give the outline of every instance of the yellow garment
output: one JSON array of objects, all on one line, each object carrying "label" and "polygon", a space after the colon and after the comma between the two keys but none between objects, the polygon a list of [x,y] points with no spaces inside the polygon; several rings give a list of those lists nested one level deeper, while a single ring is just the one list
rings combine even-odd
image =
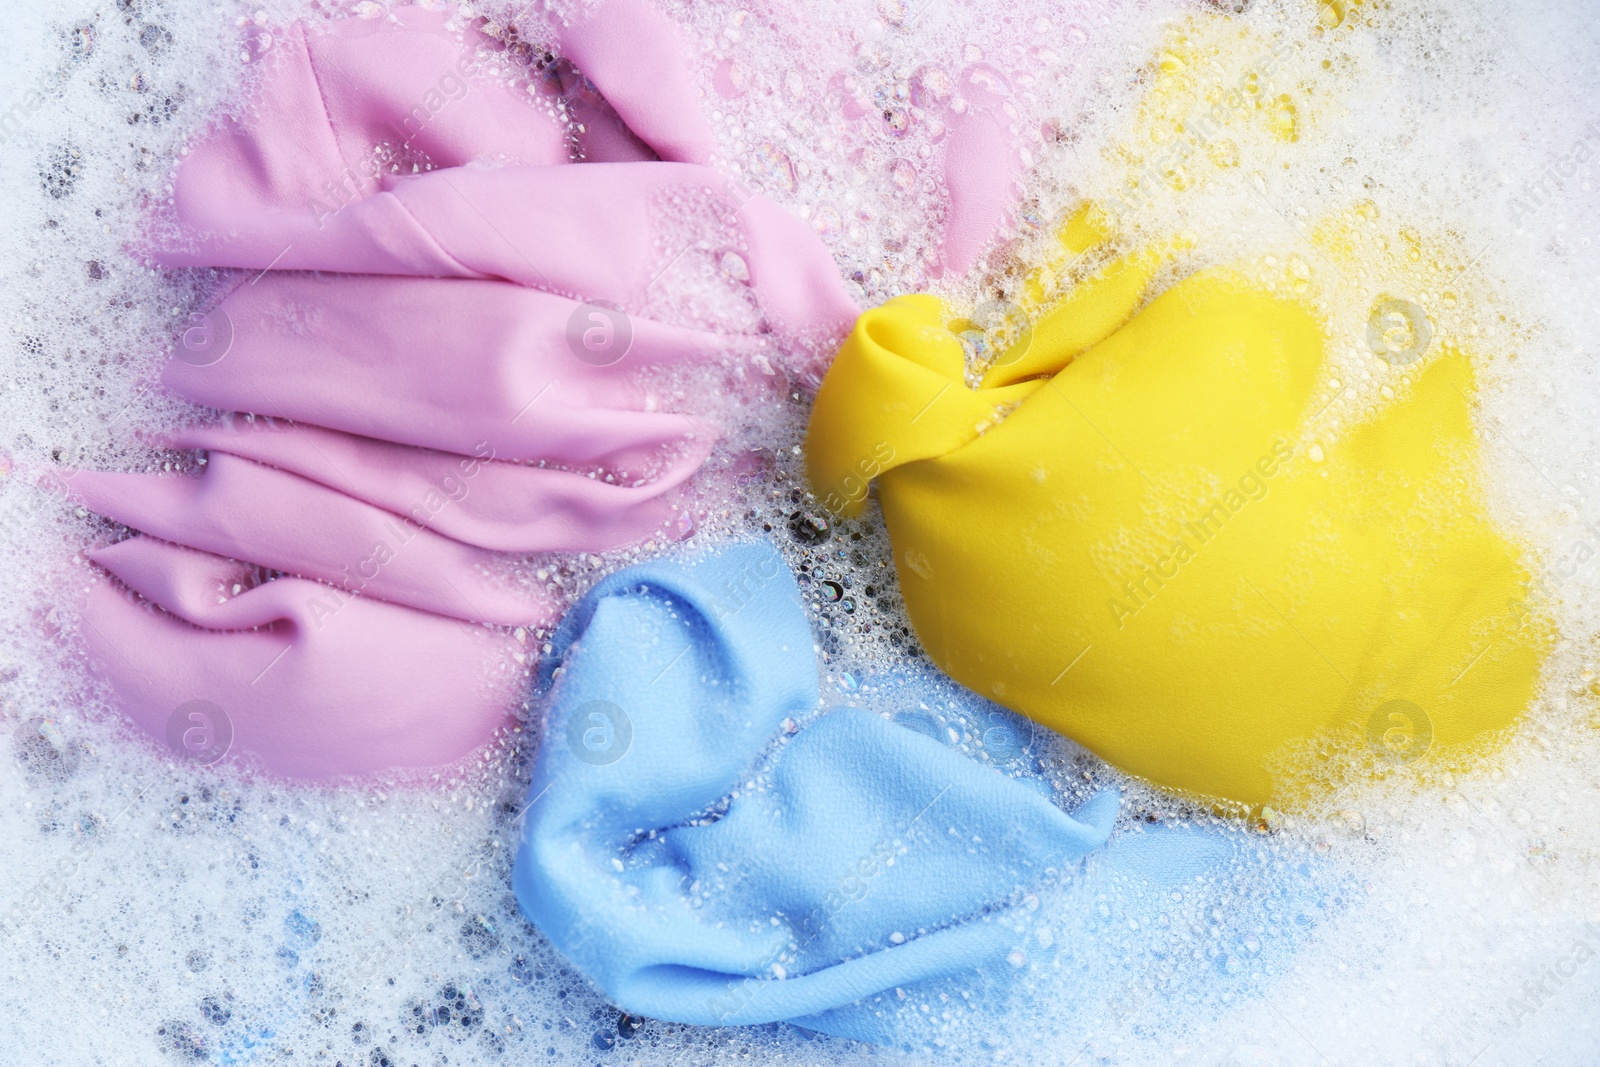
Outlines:
[{"label": "yellow garment", "polygon": [[[1550,637],[1524,608],[1529,576],[1483,509],[1471,417],[1472,369],[1465,354],[1434,345],[1396,400],[1335,440],[1315,447],[1301,438],[1324,359],[1323,331],[1307,310],[1217,270],[1188,277],[1133,314],[1163,256],[1143,252],[1109,266],[1038,323],[1026,352],[991,369],[978,390],[964,384],[964,353],[943,304],[929,295],[902,296],[861,316],[819,391],[807,436],[809,471],[816,493],[834,512],[857,515],[875,478],[909,615],[931,659],[963,684],[1069,736],[1124,770],[1185,794],[1252,804],[1293,805],[1398,724],[1445,754],[1512,722],[1527,705]],[[1063,244],[1083,248],[1087,239],[1069,226]]]}]

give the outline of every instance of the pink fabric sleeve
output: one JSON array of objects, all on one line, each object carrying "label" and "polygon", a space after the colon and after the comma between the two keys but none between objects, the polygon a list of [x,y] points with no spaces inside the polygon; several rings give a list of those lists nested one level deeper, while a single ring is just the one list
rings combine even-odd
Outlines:
[{"label": "pink fabric sleeve", "polygon": [[[169,225],[153,228],[147,252],[164,266],[224,268],[230,288],[206,315],[201,345],[180,345],[162,373],[165,388],[224,417],[174,434],[166,443],[205,454],[198,475],[77,472],[65,480],[86,505],[135,533],[90,555],[104,577],[89,589],[82,618],[92,660],[132,719],[159,737],[186,701],[210,700],[232,720],[234,745],[272,773],[317,779],[450,764],[485,742],[516,708],[529,663],[526,628],[551,624],[565,605],[544,583],[528,584],[521,558],[542,553],[593,553],[685,533],[684,502],[720,431],[711,408],[684,407],[664,381],[691,367],[719,377],[736,398],[741,364],[830,349],[857,315],[830,257],[806,226],[707,167],[713,145],[670,22],[642,0],[615,0],[556,36],[573,65],[551,67],[543,84],[583,129],[561,128],[517,86],[488,74],[480,30],[410,7],[391,21],[350,20],[313,32],[298,24],[280,36],[249,109],[220,123],[193,147],[178,170]],[[672,312],[657,283],[673,269],[719,279],[714,312]],[[615,312],[626,346],[593,354],[580,343],[598,311]],[[787,370],[816,375],[819,357],[802,355]]]}]

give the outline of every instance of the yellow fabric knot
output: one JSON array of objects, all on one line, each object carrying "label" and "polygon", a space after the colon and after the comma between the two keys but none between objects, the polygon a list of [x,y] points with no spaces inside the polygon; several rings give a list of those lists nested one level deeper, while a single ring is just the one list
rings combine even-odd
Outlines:
[{"label": "yellow fabric knot", "polygon": [[1485,513],[1470,406],[1473,372],[1465,354],[1433,344],[1396,400],[1331,440],[1303,439],[1324,362],[1324,333],[1309,311],[1219,270],[1191,275],[1133,314],[1166,253],[1139,253],[1112,264],[1036,323],[1025,351],[1004,353],[976,390],[965,385],[964,351],[941,301],[926,295],[899,297],[861,316],[818,393],[807,436],[808,468],[815,492],[836,514],[858,515],[875,480],[911,622],[931,658],[961,683],[1074,739],[1122,769],[1170,789],[1214,801],[1294,806],[1353,765],[1449,757],[1513,722],[1530,701],[1551,632],[1527,606],[1528,573]]}]

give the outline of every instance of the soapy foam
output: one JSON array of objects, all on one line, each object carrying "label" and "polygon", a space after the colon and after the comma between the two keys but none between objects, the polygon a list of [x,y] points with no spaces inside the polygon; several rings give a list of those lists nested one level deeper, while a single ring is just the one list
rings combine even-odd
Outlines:
[{"label": "soapy foam", "polygon": [[[1375,358],[1365,336],[1372,299],[1393,285],[1479,356],[1480,418],[1493,514],[1525,544],[1561,637],[1540,699],[1506,749],[1469,775],[1402,763],[1297,815],[1255,814],[1260,850],[1284,871],[1303,861],[1325,864],[1341,898],[1306,940],[1232,923],[1229,898],[1120,917],[1116,935],[1060,886],[1024,902],[1027,936],[1016,1003],[1001,1020],[953,1016],[940,1042],[957,1061],[1087,1063],[1588,1063],[1600,1045],[1591,1023],[1600,991],[1594,736],[1600,597],[1590,456],[1600,447],[1589,355],[1597,324],[1594,218],[1596,32],[1578,3],[1529,19],[1472,5],[1259,3],[1233,20],[1246,39],[1211,56],[1203,73],[1225,89],[1268,80],[1294,111],[1243,103],[1172,156],[1139,145],[1140,112],[1188,17],[1217,18],[1206,4],[997,5],[817,4],[792,21],[717,3],[679,9],[727,171],[812,222],[864,304],[930,285],[960,306],[1015,292],[1018,272],[1002,250],[964,278],[938,277],[941,98],[978,91],[1018,129],[1026,180],[1016,259],[1038,263],[1052,225],[1080,200],[1127,201],[1130,144],[1153,168],[1114,237],[1122,247],[1186,232],[1196,247],[1172,272],[1228,261],[1319,305],[1334,329],[1325,434],[1403,390],[1407,371]],[[14,475],[0,489],[3,723],[0,756],[0,955],[12,980],[0,997],[0,1061],[23,1063],[836,1063],[902,1058],[775,1027],[719,1032],[621,1018],[518,917],[507,878],[540,709],[485,752],[424,781],[288,788],[235,765],[190,767],[122,726],[73,658],[69,592],[88,578],[74,551],[115,531]],[[238,21],[268,33],[290,15],[344,15],[331,6],[120,3],[21,6],[8,13],[12,58],[1,71],[6,238],[4,448],[15,459],[152,469],[186,462],[141,446],[136,435],[188,414],[146,387],[209,279],[144,270],[123,251],[147,210],[161,202],[181,144],[248,80]],[[713,462],[744,472],[736,497],[691,504],[697,542],[761,530],[778,539],[814,608],[828,701],[854,700],[860,678],[916,658],[878,523],[826,520],[802,488],[803,385],[777,350],[735,371],[772,382],[756,406],[724,412],[736,428]],[[1213,820],[1127,781],[1064,740],[1035,735],[1038,764],[1066,806],[1113,782],[1128,790],[1123,819]],[[680,321],[737,323],[736,263],[688,255],[648,311]],[[529,561],[519,572],[576,596],[607,569],[670,550],[665,543],[599,556]],[[1120,978],[1106,1009],[1084,1019],[1060,967],[1065,950]],[[1357,235],[1355,257],[1340,261],[1309,238],[1330,217]],[[1206,974],[1255,975],[1261,995],[1207,995]],[[667,400],[702,402],[710,376],[661,382]],[[545,40],[545,14],[483,9]],[[981,757],[972,724],[939,721]],[[1439,265],[1410,261],[1410,240]]]}]

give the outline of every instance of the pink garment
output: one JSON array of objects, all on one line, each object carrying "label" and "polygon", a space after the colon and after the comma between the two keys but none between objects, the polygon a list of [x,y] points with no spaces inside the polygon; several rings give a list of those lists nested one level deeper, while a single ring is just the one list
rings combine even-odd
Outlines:
[{"label": "pink garment", "polygon": [[[471,58],[487,37],[412,6],[387,21],[346,20],[315,34],[298,24],[279,36],[249,114],[224,121],[187,154],[174,185],[174,224],[150,235],[159,264],[237,269],[222,300],[191,332],[162,373],[164,386],[193,402],[235,414],[173,435],[168,444],[206,454],[199,476],[74,472],[67,480],[86,505],[138,532],[89,556],[111,577],[90,587],[82,622],[91,657],[132,719],[160,738],[189,700],[209,700],[231,721],[233,744],[276,774],[317,779],[450,764],[485,742],[516,708],[537,650],[523,627],[553,623],[562,599],[516,578],[517,558],[539,553],[597,552],[684,533],[682,494],[713,446],[718,428],[701,414],[670,410],[640,371],[743,362],[771,347],[829,351],[857,315],[830,258],[806,225],[706,166],[713,146],[670,21],[642,0],[614,0],[558,37],[582,73],[558,61],[545,80],[582,128],[574,134]],[[668,311],[656,284],[666,272],[733,255],[723,306],[696,316]],[[816,376],[814,356],[789,369]]]},{"label": "pink garment", "polygon": [[951,117],[945,152],[945,179],[950,198],[940,257],[944,274],[964,275],[1009,224],[1017,199],[1017,182],[1022,168],[1015,138],[1006,129],[1001,119],[990,111],[974,109]]},{"label": "pink garment", "polygon": [[[1004,108],[1002,98],[1013,91],[1003,75],[987,63],[972,64],[958,56],[969,47],[987,54],[1012,56],[1039,43],[1039,35],[1005,5],[964,5],[962,47],[929,64],[954,82],[928,100],[912,90],[913,123],[932,121],[944,127],[929,160],[914,163],[918,172],[928,168],[942,175],[946,198],[937,232],[931,236],[939,247],[936,276],[962,277],[1009,232],[1019,199],[1026,135]],[[886,108],[906,103],[899,91],[906,75],[892,64],[876,68],[862,61],[874,54],[855,35],[819,27],[812,12],[787,0],[753,0],[748,9],[768,33],[765,41],[804,55],[802,77],[812,78],[800,107],[809,108],[812,120],[825,125],[841,121],[882,132]],[[1073,40],[1062,28],[1089,36],[1079,23],[1104,18],[1103,0],[1072,0],[1051,13],[1058,28],[1051,35],[1057,40]],[[979,70],[992,72],[1004,87],[999,95],[956,75]],[[912,3],[900,16],[921,34],[919,23],[932,4]],[[1030,55],[1020,73],[1040,73],[1037,55]],[[923,38],[930,54],[945,50],[932,34]],[[916,157],[901,146],[901,165]],[[913,73],[913,81],[921,78],[926,67]]]}]

